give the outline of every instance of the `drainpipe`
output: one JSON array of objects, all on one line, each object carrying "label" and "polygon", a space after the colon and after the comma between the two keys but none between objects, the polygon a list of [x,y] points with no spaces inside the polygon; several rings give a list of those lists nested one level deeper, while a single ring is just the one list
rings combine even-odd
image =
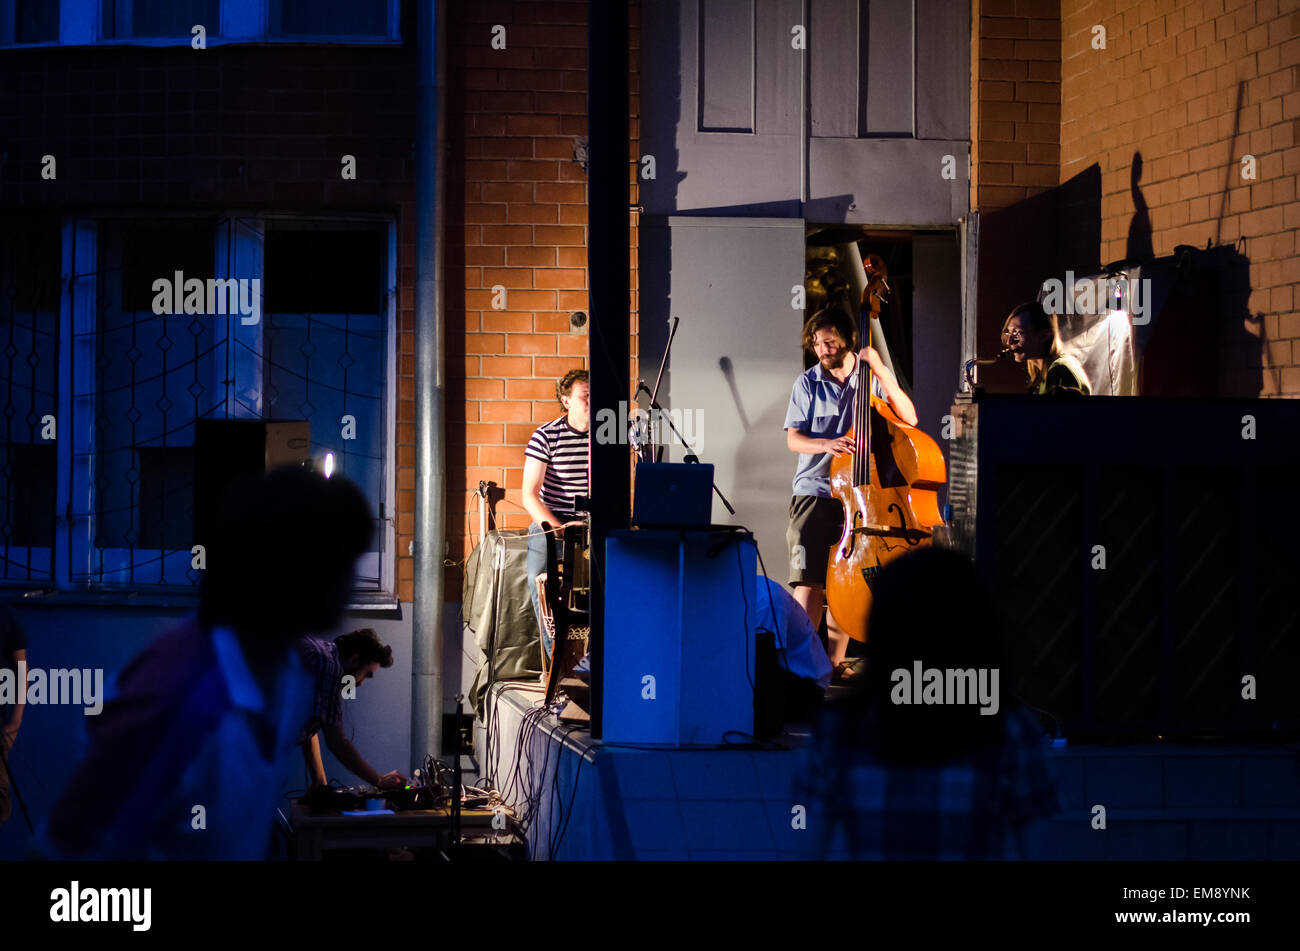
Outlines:
[{"label": "drainpipe", "polygon": [[439,152],[445,142],[445,0],[419,0],[417,13],[418,87],[416,161],[416,270],[414,304],[416,454],[412,658],[411,763],[422,763],[425,754],[442,755],[440,721],[443,703],[442,664],[445,537],[445,405],[443,273],[443,159]]}]

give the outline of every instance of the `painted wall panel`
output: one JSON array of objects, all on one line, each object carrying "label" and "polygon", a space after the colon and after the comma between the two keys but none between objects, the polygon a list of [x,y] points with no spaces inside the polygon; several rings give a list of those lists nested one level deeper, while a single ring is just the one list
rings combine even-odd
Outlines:
[{"label": "painted wall panel", "polygon": [[919,139],[970,139],[970,43],[953,40],[971,36],[971,13],[969,3],[964,0],[916,0],[916,16],[919,27],[915,39],[916,60],[915,133]]},{"label": "painted wall panel", "polygon": [[[786,447],[783,423],[792,385],[803,368],[799,338],[805,311],[792,309],[792,287],[802,286],[804,271],[804,231],[802,220],[743,219],[724,220],[675,217],[670,219],[642,219],[641,373],[650,386],[665,343],[670,316],[682,318],[659,399],[664,407],[696,413],[701,424],[695,442],[701,462],[714,464],[716,483],[737,510],[732,519],[715,496],[712,521],[721,524],[743,524],[755,532],[769,575],[784,583],[788,577],[785,532],[796,457]],[[675,443],[664,459],[681,462],[683,453]]]},{"label": "painted wall panel", "polygon": [[859,42],[859,13],[857,5],[839,0],[812,0],[810,7],[809,42],[809,87],[813,92],[810,98],[810,133],[815,136],[857,137],[860,85]]},{"label": "painted wall panel", "polygon": [[[863,94],[859,96],[858,128],[861,135],[896,135],[909,136],[913,135],[914,35],[914,0],[863,0],[859,44],[861,49],[859,83]],[[952,37],[943,37],[947,43],[952,43]],[[814,97],[820,91],[814,85]]]},{"label": "painted wall panel", "polygon": [[[969,143],[965,141],[922,141],[906,139],[859,139],[813,138],[810,144],[810,200],[804,214],[807,220],[823,223],[843,222],[878,225],[951,226],[967,211],[969,199],[967,174]],[[945,166],[953,170],[952,179],[944,178]]]},{"label": "painted wall panel", "polygon": [[754,20],[754,0],[700,0],[700,32],[698,77],[699,131],[753,132]]},{"label": "painted wall panel", "polygon": [[[656,156],[657,178],[641,181],[641,200],[648,213],[686,212],[704,214],[797,215],[800,194],[799,111],[801,52],[791,47],[791,28],[801,20],[799,0],[753,0],[752,27],[744,16],[735,24],[720,16],[702,20],[701,0],[648,0],[643,9],[643,154]],[[722,104],[737,99],[736,85],[745,68],[746,50],[752,67],[752,132],[707,131],[717,122],[738,122],[734,107]],[[720,53],[701,52],[701,22],[710,35],[740,59],[721,81],[732,92],[715,100],[709,84],[713,75],[724,76]],[[706,115],[701,116],[700,63],[706,63]],[[706,0],[705,9],[711,8],[716,0]]]}]

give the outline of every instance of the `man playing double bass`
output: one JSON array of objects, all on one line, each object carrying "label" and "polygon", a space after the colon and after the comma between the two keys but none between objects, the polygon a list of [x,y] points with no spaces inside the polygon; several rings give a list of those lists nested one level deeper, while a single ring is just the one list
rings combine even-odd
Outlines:
[{"label": "man playing double bass", "polygon": [[[821,623],[828,558],[843,529],[843,505],[832,496],[830,484],[831,457],[853,452],[853,441],[845,436],[852,427],[857,385],[858,359],[865,359],[872,372],[873,394],[887,402],[904,422],[916,426],[917,418],[913,403],[870,345],[857,354],[858,335],[851,317],[836,305],[821,309],[806,321],[802,334],[802,346],[817,357],[818,363],[796,378],[784,424],[789,450],[798,454],[787,534],[790,551],[790,584],[795,598],[807,612],[815,629]],[[849,666],[844,663],[849,637],[827,613],[827,627],[835,682],[844,679]]]}]

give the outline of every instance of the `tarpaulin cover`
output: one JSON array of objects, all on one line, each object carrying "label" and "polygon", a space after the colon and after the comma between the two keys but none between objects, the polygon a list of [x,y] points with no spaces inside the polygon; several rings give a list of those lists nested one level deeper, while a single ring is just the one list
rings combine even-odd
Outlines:
[{"label": "tarpaulin cover", "polygon": [[484,697],[490,682],[506,680],[537,680],[542,672],[538,625],[528,590],[526,564],[527,534],[525,530],[489,532],[467,561],[462,594],[462,612],[466,627],[473,633],[482,655],[471,691],[471,699],[476,714],[482,719]]}]

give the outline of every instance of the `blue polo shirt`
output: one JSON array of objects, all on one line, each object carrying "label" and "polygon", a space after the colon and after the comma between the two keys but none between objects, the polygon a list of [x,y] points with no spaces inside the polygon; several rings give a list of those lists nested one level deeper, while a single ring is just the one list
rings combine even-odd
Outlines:
[{"label": "blue polo shirt", "polygon": [[[837,438],[846,434],[852,426],[856,396],[857,366],[843,385],[826,373],[819,362],[798,377],[794,384],[783,428],[798,430],[813,438]],[[831,454],[824,452],[812,454],[799,453],[793,484],[793,495],[831,498],[829,481]],[[884,400],[885,392],[878,376],[873,375],[873,393]]]},{"label": "blue polo shirt", "polygon": [[[227,628],[203,629],[192,616],[150,644],[119,673],[115,693],[99,716],[86,718],[91,744],[37,838],[36,851],[42,858],[92,860],[261,860],[267,856],[277,806],[286,790],[295,759],[295,742],[311,707],[310,682],[293,652],[287,649],[266,662],[272,666],[265,681],[258,680],[235,633]],[[205,828],[195,829],[195,805],[205,807]]]}]

